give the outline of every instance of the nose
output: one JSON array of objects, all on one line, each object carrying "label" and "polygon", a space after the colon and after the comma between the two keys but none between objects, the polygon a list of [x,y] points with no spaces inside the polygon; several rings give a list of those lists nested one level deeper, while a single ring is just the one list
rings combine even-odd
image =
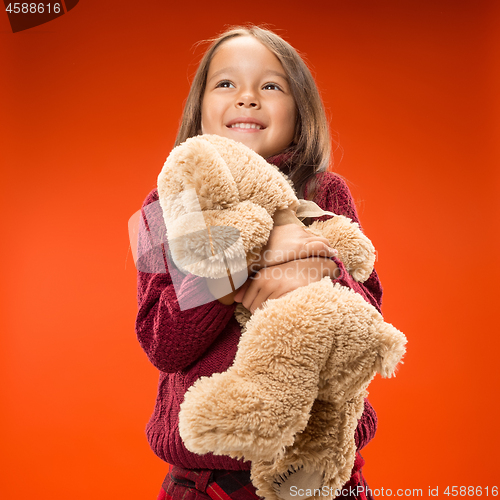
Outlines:
[{"label": "nose", "polygon": [[254,95],[247,93],[238,97],[237,101],[236,102],[236,106],[239,108],[258,108],[261,106],[260,105],[258,101]]}]

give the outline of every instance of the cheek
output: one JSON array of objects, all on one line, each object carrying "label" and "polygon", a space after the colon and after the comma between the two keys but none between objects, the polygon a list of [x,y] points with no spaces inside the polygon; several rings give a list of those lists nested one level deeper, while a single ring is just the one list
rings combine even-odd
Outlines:
[{"label": "cheek", "polygon": [[205,126],[206,118],[207,115],[206,110],[205,101],[202,102],[201,111],[201,133],[204,134],[206,129],[206,124]]},{"label": "cheek", "polygon": [[205,96],[202,101],[201,110],[201,123],[202,133],[211,133],[210,131],[212,127],[211,124],[211,117],[213,114],[214,103],[212,101],[209,97]]},{"label": "cheek", "polygon": [[286,138],[292,141],[294,137],[295,133],[295,126],[297,117],[297,113],[295,103],[293,105],[289,105],[286,109],[283,110],[282,120],[283,128],[283,132],[286,136]]},{"label": "cheek", "polygon": [[294,125],[297,113],[296,108],[295,101],[287,99],[285,102],[281,102],[276,108],[275,111],[280,118],[282,125],[286,125],[287,128]]},{"label": "cheek", "polygon": [[292,104],[291,104],[289,109],[290,123],[293,124],[293,128],[295,129],[295,124],[297,120],[298,112],[297,107],[295,103],[295,101],[294,100]]},{"label": "cheek", "polygon": [[201,125],[202,133],[206,133],[209,134],[213,133],[217,133],[217,125],[220,114],[219,106],[216,100],[208,98],[203,100],[201,110]]}]

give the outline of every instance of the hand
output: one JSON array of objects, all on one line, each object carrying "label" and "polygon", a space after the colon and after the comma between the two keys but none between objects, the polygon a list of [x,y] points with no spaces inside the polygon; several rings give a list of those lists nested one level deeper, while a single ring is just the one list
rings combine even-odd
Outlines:
[{"label": "hand", "polygon": [[252,314],[261,307],[267,300],[278,298],[298,288],[320,280],[326,276],[335,277],[338,268],[334,262],[330,259],[318,257],[310,257],[310,258],[288,262],[278,265],[261,269],[242,286],[237,292],[234,297],[234,301],[242,303]]},{"label": "hand", "polygon": [[332,257],[337,255],[337,251],[331,247],[327,239],[316,236],[309,232],[304,227],[294,224],[287,224],[280,226],[275,226],[272,230],[267,243],[260,253],[260,259],[252,264],[251,269],[254,272],[260,269],[314,256],[323,257]]},{"label": "hand", "polygon": [[221,303],[225,305],[230,305],[234,303],[235,302],[234,298],[237,292],[236,290],[235,292],[231,292],[231,293],[223,297],[218,298],[217,300]]},{"label": "hand", "polygon": [[[234,290],[234,285],[233,281],[234,277],[230,277],[232,278],[230,282],[232,287],[234,291],[231,292],[226,295],[221,296],[221,294],[228,290],[228,279],[226,278],[213,279],[207,278],[206,280],[207,286],[211,294],[215,298],[221,303],[225,305],[230,305],[234,303],[234,298],[236,294],[244,285],[241,285],[238,289]],[[250,272],[249,268],[244,276],[248,276]],[[228,272],[228,278],[229,276],[229,270]],[[245,283],[249,281],[247,280]]]}]

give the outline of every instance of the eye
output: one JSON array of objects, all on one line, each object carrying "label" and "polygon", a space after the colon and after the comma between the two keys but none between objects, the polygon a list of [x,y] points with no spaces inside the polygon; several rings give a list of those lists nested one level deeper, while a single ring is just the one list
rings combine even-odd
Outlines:
[{"label": "eye", "polygon": [[268,90],[266,89],[273,90],[282,90],[280,86],[274,83],[266,83],[268,84],[264,85],[263,89]]},{"label": "eye", "polygon": [[217,83],[216,88],[227,88],[234,87],[233,83],[227,80],[220,81],[222,82]]}]

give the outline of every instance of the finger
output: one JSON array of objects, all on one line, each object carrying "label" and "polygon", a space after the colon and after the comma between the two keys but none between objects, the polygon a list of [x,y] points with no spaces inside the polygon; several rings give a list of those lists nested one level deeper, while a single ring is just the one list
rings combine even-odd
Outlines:
[{"label": "finger", "polygon": [[261,307],[271,294],[275,290],[280,286],[279,281],[273,278],[272,273],[266,272],[258,273],[259,278],[254,281],[249,288],[246,295],[245,300],[248,298],[248,309],[253,313]]},{"label": "finger", "polygon": [[258,271],[255,276],[248,280],[248,285],[246,289],[242,298],[241,302],[246,309],[250,310],[251,306],[258,294],[263,283],[257,278],[262,274]]},{"label": "finger", "polygon": [[289,291],[285,290],[286,291],[277,291],[270,295],[268,299],[268,300],[277,299],[285,296],[293,291],[294,290]]},{"label": "finger", "polygon": [[307,253],[306,257],[307,256],[314,256],[312,255],[321,256],[332,257],[338,255],[338,251],[330,246],[329,242],[325,242],[318,240],[312,241],[305,244],[304,247]]},{"label": "finger", "polygon": [[319,250],[318,255],[323,255],[328,257],[337,256],[338,254],[338,250],[334,248],[333,248],[329,245],[324,245],[323,249]]},{"label": "finger", "polygon": [[235,296],[234,297],[234,301],[237,302],[241,302],[250,283],[250,282],[248,279],[238,290]]},{"label": "finger", "polygon": [[315,255],[328,256],[326,257],[337,255],[338,251],[329,245],[322,242],[316,241],[318,242],[312,242],[306,246],[309,250],[311,255]]},{"label": "finger", "polygon": [[271,290],[268,290],[267,287],[264,287],[259,290],[259,292],[251,304],[249,309],[251,312],[253,314],[263,306],[272,294]]},{"label": "finger", "polygon": [[307,238],[307,240],[306,244],[314,243],[315,242],[319,242],[323,243],[328,246],[332,246],[331,245],[328,239],[324,237],[315,236],[311,236]]}]

